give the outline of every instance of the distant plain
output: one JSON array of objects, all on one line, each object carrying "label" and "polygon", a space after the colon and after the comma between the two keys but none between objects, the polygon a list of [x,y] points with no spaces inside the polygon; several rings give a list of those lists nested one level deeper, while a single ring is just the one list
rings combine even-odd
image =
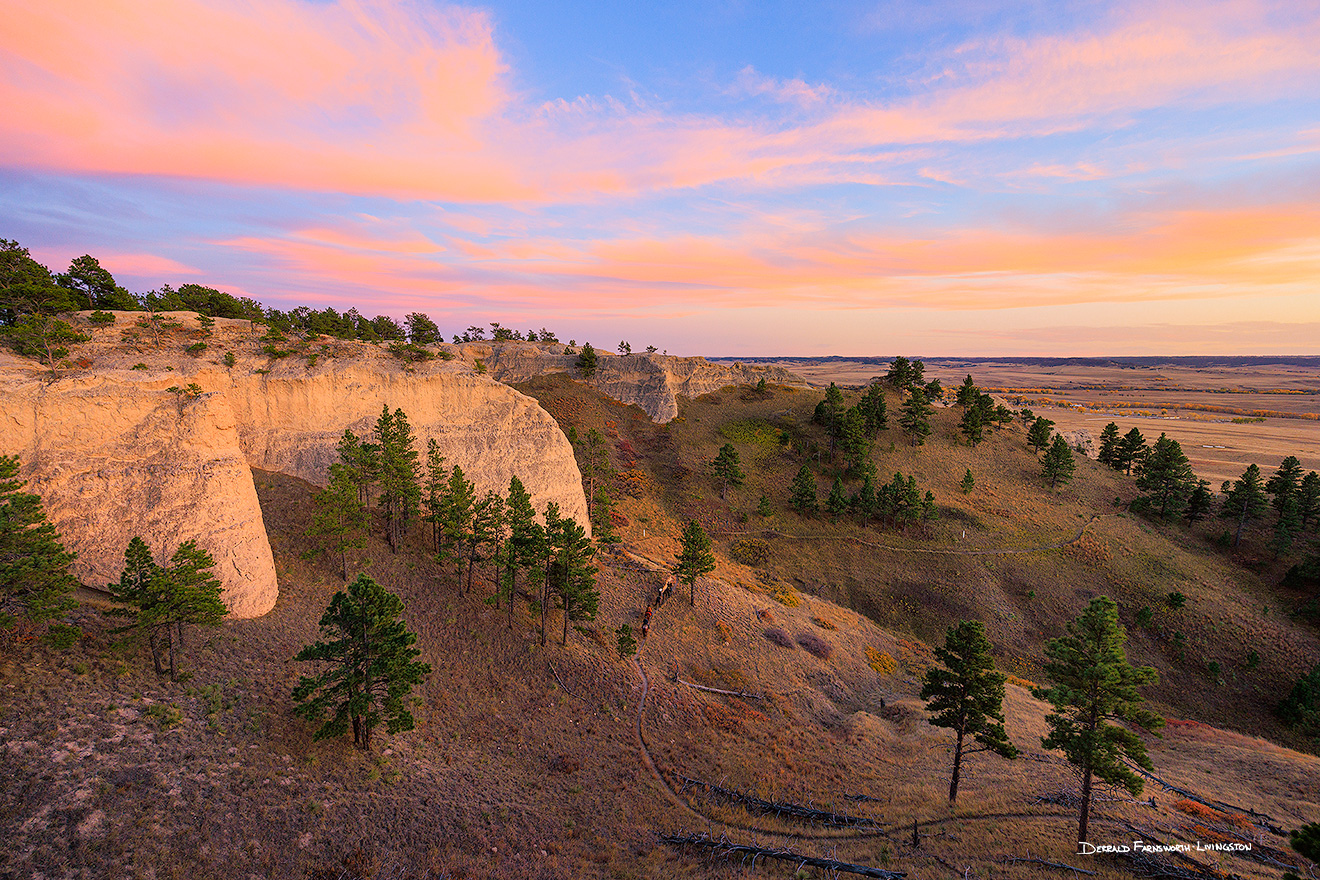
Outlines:
[{"label": "distant plain", "polygon": [[[1197,474],[1217,489],[1224,480],[1235,479],[1254,462],[1268,475],[1288,455],[1296,455],[1305,470],[1320,470],[1320,358],[1226,358],[1217,363],[1208,359],[976,359],[924,358],[927,378],[938,377],[950,392],[969,374],[977,385],[1008,401],[1054,421],[1061,431],[1087,430],[1097,439],[1105,424],[1113,420],[1124,433],[1136,426],[1151,442],[1162,432],[1179,441]],[[888,358],[778,358],[741,360],[744,364],[771,363],[793,371],[814,384],[861,385],[887,371]]]}]

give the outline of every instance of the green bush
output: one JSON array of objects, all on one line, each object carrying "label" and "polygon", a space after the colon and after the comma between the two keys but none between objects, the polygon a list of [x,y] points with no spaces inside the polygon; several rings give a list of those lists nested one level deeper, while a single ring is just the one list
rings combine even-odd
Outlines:
[{"label": "green bush", "polygon": [[766,541],[756,538],[744,538],[733,542],[730,549],[730,555],[735,561],[748,566],[756,566],[762,564],[768,559],[770,547]]},{"label": "green bush", "polygon": [[188,354],[194,357],[200,356],[208,347],[205,342],[198,341],[186,347],[185,350]]},{"label": "green bush", "polygon": [[89,316],[89,320],[93,325],[100,326],[104,326],[116,323],[116,317],[112,314],[98,309]]},{"label": "green bush", "polygon": [[1176,610],[1184,607],[1186,603],[1186,596],[1179,591],[1173,591],[1168,594],[1166,598],[1169,607]]}]

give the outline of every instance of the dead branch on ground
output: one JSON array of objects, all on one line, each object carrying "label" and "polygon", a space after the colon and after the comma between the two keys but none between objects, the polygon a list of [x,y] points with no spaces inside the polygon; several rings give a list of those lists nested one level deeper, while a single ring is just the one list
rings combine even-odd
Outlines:
[{"label": "dead branch on ground", "polygon": [[772,859],[796,864],[798,868],[817,867],[825,870],[893,880],[906,877],[906,873],[800,854],[785,848],[774,849],[752,844],[735,844],[722,834],[717,840],[704,833],[697,834],[663,834],[659,836],[662,841],[676,847],[693,847],[711,850],[712,857],[725,858],[740,856],[743,863],[754,865],[758,859]]}]

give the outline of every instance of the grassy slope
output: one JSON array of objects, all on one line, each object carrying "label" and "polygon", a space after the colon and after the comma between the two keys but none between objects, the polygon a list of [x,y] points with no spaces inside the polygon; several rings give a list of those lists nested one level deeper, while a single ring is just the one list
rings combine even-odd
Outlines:
[{"label": "grassy slope", "polygon": [[[1008,431],[975,450],[953,444],[951,411],[924,449],[882,446],[880,472],[913,472],[946,509],[928,537],[905,536],[777,514],[767,523],[738,521],[763,490],[780,508],[797,465],[771,445],[738,441],[750,480],[724,503],[700,471],[725,438],[718,430],[727,421],[809,415],[816,398],[779,389],[770,401],[746,401],[730,390],[684,406],[681,420],[664,428],[561,377],[543,377],[526,386],[562,422],[611,434],[615,462],[642,494],[619,500],[628,553],[602,557],[602,613],[593,634],[542,650],[522,609],[512,632],[482,599],[490,585],[461,598],[450,577],[418,552],[394,556],[374,538],[356,562],[407,600],[407,617],[435,671],[420,694],[417,731],[381,741],[389,754],[363,756],[344,741],[312,743],[308,725],[289,714],[288,692],[303,671],[288,658],[316,635],[316,620],[338,583],[333,560],[309,553],[310,487],[290,477],[255,475],[280,574],[281,598],[271,615],[193,637],[187,662],[196,678],[177,686],[156,680],[143,658],[116,658],[94,610],[85,611],[89,638],[67,655],[27,645],[3,670],[0,723],[0,871],[57,876],[309,876],[347,864],[388,876],[549,877],[704,877],[712,868],[656,844],[655,831],[721,829],[710,817],[760,829],[759,840],[925,875],[1037,876],[1038,866],[1003,864],[1004,856],[1035,856],[1126,877],[1122,864],[1071,856],[1075,820],[1068,809],[1048,802],[1071,784],[1066,765],[1039,750],[1042,708],[1018,686],[1009,686],[1008,729],[1029,760],[973,759],[956,812],[945,804],[948,738],[926,724],[916,694],[932,640],[959,615],[985,619],[1007,668],[1032,678],[1041,643],[1097,591],[1152,605],[1172,588],[1191,597],[1186,609],[1157,614],[1161,632],[1186,632],[1189,660],[1177,664],[1160,638],[1132,627],[1133,659],[1157,664],[1166,682],[1153,695],[1176,716],[1236,722],[1243,735],[1185,721],[1150,746],[1160,774],[1172,782],[1270,815],[1287,828],[1320,818],[1319,761],[1248,734],[1280,735],[1262,711],[1316,647],[1315,635],[1257,607],[1286,600],[1182,533],[1111,515],[1092,526],[1093,538],[1072,549],[1006,557],[918,555],[857,545],[853,537],[898,548],[1031,546],[1072,537],[1095,509],[1133,490],[1123,478],[1083,465],[1076,484],[1052,496],[1035,481],[1034,456]],[[682,521],[696,515],[714,532],[770,528],[829,540],[774,539],[770,562],[755,571],[724,558],[691,607],[681,595],[663,606],[640,655],[651,686],[642,728],[661,773],[704,778],[783,799],[828,804],[886,822],[890,836],[833,839],[777,837],[787,826],[688,794],[701,818],[669,802],[640,760],[634,723],[641,678],[613,655],[610,633],[621,621],[636,624],[660,578],[649,563],[671,560]],[[1094,840],[1129,840],[1131,822],[1149,836],[1212,839],[1180,799],[1155,791],[1157,807],[1105,801]],[[1197,650],[1261,643],[1265,665],[1216,689],[1195,664]],[[828,659],[765,639],[769,627],[825,641]],[[756,702],[701,693],[671,679],[767,694]],[[1235,858],[1226,865],[1242,876],[1275,877],[1279,869]],[[166,728],[149,714],[151,705],[178,708],[181,723]],[[965,498],[954,485],[969,466],[979,487]],[[923,823],[921,848],[908,846],[912,820]],[[774,865],[753,875],[789,876],[791,869]],[[878,802],[846,801],[846,794],[868,794]],[[1276,848],[1277,837],[1245,828]],[[1287,659],[1269,645],[1293,645]]]}]

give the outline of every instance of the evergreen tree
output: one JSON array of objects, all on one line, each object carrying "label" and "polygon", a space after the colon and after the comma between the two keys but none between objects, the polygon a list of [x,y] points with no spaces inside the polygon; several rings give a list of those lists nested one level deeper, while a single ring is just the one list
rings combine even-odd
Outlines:
[{"label": "evergreen tree", "polygon": [[869,471],[865,476],[861,487],[858,492],[850,501],[850,506],[864,525],[874,516],[876,508],[876,495],[873,476]]},{"label": "evergreen tree", "polygon": [[545,538],[544,529],[536,522],[534,509],[530,497],[520,479],[515,476],[511,478],[505,510],[509,533],[505,555],[505,583],[508,593],[508,627],[512,629],[512,611],[517,592],[517,574],[519,569],[525,568],[530,569],[541,558],[541,548]]},{"label": "evergreen tree", "polygon": [[66,552],[55,528],[47,519],[39,496],[21,491],[26,483],[18,478],[20,464],[17,456],[0,456],[0,631],[15,627],[18,611],[31,624],[38,624],[61,617],[75,606],[71,594],[78,584],[68,570],[76,555]]},{"label": "evergreen tree", "polygon": [[60,287],[48,268],[32,259],[27,248],[21,247],[17,241],[0,239],[0,327],[12,327],[24,316],[33,314],[52,315],[75,310],[78,306],[70,292]]},{"label": "evergreen tree", "polygon": [[886,376],[886,380],[891,386],[900,391],[906,391],[913,381],[912,369],[908,359],[903,356],[897,356],[892,361]]},{"label": "evergreen tree", "polygon": [[830,454],[832,459],[836,448],[844,411],[843,394],[833,381],[828,388],[824,398],[817,405],[814,411],[812,421],[826,428],[830,439]]},{"label": "evergreen tree", "polygon": [[[472,583],[473,565],[477,562],[495,558],[503,540],[504,520],[504,499],[494,491],[488,490],[481,500],[477,501],[473,507],[472,526],[472,545],[466,591],[470,591]],[[481,547],[490,547],[489,554],[482,556]]]},{"label": "evergreen tree", "polygon": [[943,401],[944,393],[941,382],[938,378],[934,378],[923,386],[923,391],[929,402]]},{"label": "evergreen tree", "polygon": [[1288,695],[1279,704],[1276,711],[1281,720],[1305,736],[1320,738],[1320,664],[1316,664],[1310,671],[1296,682]]},{"label": "evergreen tree", "polygon": [[597,369],[597,363],[598,357],[595,351],[589,343],[585,343],[575,362],[575,366],[583,378],[589,379],[593,377]]},{"label": "evergreen tree", "polygon": [[1051,420],[1041,417],[1037,417],[1032,422],[1028,431],[1027,444],[1039,455],[1042,449],[1050,445],[1055,423]]},{"label": "evergreen tree", "polygon": [[858,473],[869,462],[873,445],[871,437],[866,428],[866,417],[859,405],[850,408],[844,413],[839,434],[840,447],[843,453],[848,473]]},{"label": "evergreen tree", "polygon": [[440,334],[438,326],[424,313],[415,312],[407,315],[405,321],[409,342],[416,345],[434,345],[442,342],[443,338]]},{"label": "evergreen tree", "polygon": [[616,628],[617,649],[620,659],[635,655],[637,651],[637,643],[629,624],[625,623]]},{"label": "evergreen tree", "polygon": [[913,388],[910,392],[909,396],[903,407],[903,413],[900,419],[900,425],[904,433],[908,435],[913,445],[923,445],[927,436],[931,433],[929,418],[933,411],[927,401],[924,393],[921,389]]},{"label": "evergreen tree", "polygon": [[365,533],[369,526],[369,516],[359,499],[358,487],[351,469],[340,461],[330,464],[328,486],[314,496],[315,511],[312,524],[307,531],[308,535],[329,537],[333,551],[340,555],[342,580],[347,581],[347,548],[360,547],[365,543]]},{"label": "evergreen tree", "polygon": [[77,331],[67,322],[39,312],[20,316],[14,324],[4,329],[4,334],[9,337],[12,346],[18,354],[40,360],[53,372],[57,370],[58,362],[68,356],[68,345],[89,341],[89,337]]},{"label": "evergreen tree", "polygon": [[1203,519],[1212,511],[1214,500],[1213,496],[1209,488],[1210,484],[1208,480],[1198,480],[1196,485],[1188,499],[1186,509],[1183,515],[1185,520],[1190,524],[1197,522]]},{"label": "evergreen tree", "polygon": [[1285,496],[1280,515],[1275,525],[1274,533],[1271,544],[1276,559],[1289,551],[1301,529],[1297,501],[1295,495]]},{"label": "evergreen tree", "polygon": [[966,409],[960,421],[960,429],[974,448],[984,439],[982,416],[981,410],[973,405]]},{"label": "evergreen tree", "polygon": [[1179,443],[1162,433],[1148,455],[1141,460],[1136,481],[1137,488],[1147,493],[1148,503],[1152,509],[1157,507],[1160,517],[1173,518],[1181,514],[1198,481]]},{"label": "evergreen tree", "polygon": [[1139,465],[1145,458],[1148,452],[1146,442],[1140,431],[1134,426],[1123,438],[1118,449],[1118,454],[1114,466],[1116,470],[1123,470],[1126,474],[1131,475],[1133,468]]},{"label": "evergreen tree", "polygon": [[397,553],[409,523],[419,512],[420,496],[418,453],[414,447],[413,436],[405,415],[399,408],[391,415],[386,405],[377,421],[376,432],[379,443],[379,479],[381,491],[380,500],[386,523],[386,537],[392,550]]},{"label": "evergreen tree", "polygon": [[293,659],[302,662],[313,661],[332,664],[317,676],[302,676],[293,693],[295,713],[309,721],[320,722],[328,710],[334,714],[315,731],[314,740],[345,734],[351,726],[356,746],[370,752],[372,731],[383,719],[390,734],[413,729],[415,721],[406,705],[412,689],[432,671],[430,665],[413,659],[421,653],[414,645],[417,639],[400,618],[404,608],[402,601],[366,575],[361,575],[344,591],[336,592],[320,621],[322,640],[303,648]]},{"label": "evergreen tree", "polygon": [[848,511],[848,499],[844,492],[841,479],[836,476],[826,503],[826,508],[832,520],[836,520]]},{"label": "evergreen tree", "polygon": [[208,553],[198,548],[193,540],[181,543],[165,567],[156,565],[145,543],[139,536],[130,541],[125,556],[125,569],[118,584],[111,584],[106,588],[122,605],[107,612],[108,616],[129,618],[129,623],[111,631],[116,634],[127,634],[127,642],[140,642],[144,636],[150,647],[157,675],[168,673],[172,681],[178,681],[177,653],[182,649],[184,627],[191,625],[219,626],[228,611],[221,598],[222,587],[211,571],[215,563]]},{"label": "evergreen tree", "polygon": [[440,454],[437,441],[433,438],[428,440],[425,483],[422,488],[421,507],[424,512],[423,521],[431,524],[431,547],[438,556],[442,550],[442,538],[445,496],[449,479],[449,470],[444,464],[445,457]]},{"label": "evergreen tree", "polygon": [[859,404],[865,419],[865,431],[869,437],[874,438],[879,431],[887,428],[887,405],[884,393],[879,383],[872,383],[867,389]]},{"label": "evergreen tree", "polygon": [[1265,486],[1265,491],[1272,496],[1272,506],[1281,515],[1288,499],[1294,499],[1298,492],[1303,476],[1302,468],[1298,459],[1294,456],[1288,456],[1281,463],[1274,475],[1270,477]]},{"label": "evergreen tree", "polygon": [[1320,513],[1320,475],[1315,471],[1311,471],[1300,481],[1298,493],[1298,512],[1303,530],[1307,527],[1312,517]]},{"label": "evergreen tree", "polygon": [[967,469],[960,483],[960,488],[964,494],[969,494],[975,486],[975,481],[971,471]]},{"label": "evergreen tree", "polygon": [[585,452],[581,465],[584,480],[586,481],[585,492],[588,504],[588,516],[595,530],[597,521],[594,508],[598,481],[603,483],[612,477],[608,448],[604,437],[595,428],[588,430],[585,442]]},{"label": "evergreen tree", "polygon": [[973,406],[980,394],[980,390],[975,384],[970,374],[968,374],[956,393],[956,401],[959,406],[966,408]]},{"label": "evergreen tree", "polygon": [[1061,483],[1066,483],[1070,481],[1075,472],[1076,464],[1072,451],[1061,434],[1055,434],[1052,442],[1042,460],[1042,476],[1049,482],[1051,489],[1055,488]]},{"label": "evergreen tree", "polygon": [[790,505],[801,515],[805,516],[814,514],[818,508],[818,499],[816,481],[808,466],[803,464],[791,484]]},{"label": "evergreen tree", "polygon": [[1032,410],[1028,408],[1022,408],[1019,413],[1024,427],[1028,427],[1033,422],[1036,417]]},{"label": "evergreen tree", "polygon": [[1092,600],[1086,610],[1067,625],[1067,634],[1046,644],[1044,673],[1054,684],[1033,689],[1034,696],[1051,704],[1054,711],[1045,718],[1051,732],[1041,740],[1045,749],[1060,749],[1081,776],[1078,843],[1086,842],[1094,777],[1110,785],[1123,785],[1134,797],[1142,791],[1142,779],[1125,765],[1124,758],[1147,770],[1154,769],[1139,735],[1110,721],[1133,724],[1153,732],[1163,726],[1163,719],[1140,707],[1141,698],[1136,688],[1158,681],[1154,668],[1130,666],[1125,654],[1126,633],[1118,619],[1116,602],[1102,595]]},{"label": "evergreen tree", "polygon": [[376,444],[364,443],[349,429],[345,429],[338,445],[339,460],[351,470],[358,492],[360,501],[366,509],[370,510],[372,494],[372,487],[379,478],[380,468],[379,448]]},{"label": "evergreen tree", "polygon": [[697,521],[693,520],[685,527],[681,540],[681,551],[676,556],[677,563],[674,568],[674,573],[680,583],[688,584],[690,590],[690,604],[695,606],[695,585],[697,578],[715,569],[715,559],[711,551],[711,541]]},{"label": "evergreen tree", "polygon": [[[1018,751],[1007,738],[1002,708],[1006,675],[995,671],[989,642],[979,621],[963,621],[947,630],[945,645],[934,652],[943,667],[932,666],[926,672],[920,697],[926,701],[931,725],[950,728],[956,736],[949,794],[950,803],[956,801],[963,758],[976,752],[990,751],[1010,759],[1016,758]],[[964,742],[969,735],[977,747],[965,747]]]},{"label": "evergreen tree", "polygon": [[457,560],[460,589],[465,593],[463,574],[465,564],[468,569],[468,580],[470,581],[473,558],[474,529],[473,523],[476,498],[474,484],[467,480],[461,467],[456,464],[451,470],[442,505],[441,524],[443,544],[446,554]]},{"label": "evergreen tree", "polygon": [[1225,518],[1236,518],[1238,522],[1234,542],[1235,547],[1240,545],[1241,539],[1248,522],[1263,515],[1268,508],[1268,503],[1264,492],[1260,471],[1256,464],[1251,464],[1244,472],[1242,476],[1230,485],[1226,480],[1221,489],[1222,493],[1226,495],[1220,515]]},{"label": "evergreen tree", "polygon": [[717,456],[710,466],[713,473],[720,484],[722,501],[727,498],[727,487],[731,485],[737,487],[742,485],[746,476],[740,468],[739,456],[737,450],[731,444],[727,443],[721,447]]},{"label": "evergreen tree", "polygon": [[773,514],[773,510],[769,501],[766,495],[762,494],[759,499],[757,506],[757,513],[763,517],[768,517]]},{"label": "evergreen tree", "polygon": [[601,482],[597,486],[593,500],[591,521],[594,539],[599,543],[606,544],[618,543],[620,539],[614,531],[613,513],[614,505],[606,482]]},{"label": "evergreen tree", "polygon": [[594,620],[598,612],[600,597],[595,580],[597,569],[590,561],[596,550],[582,527],[571,518],[560,519],[560,527],[556,541],[557,555],[554,565],[554,587],[563,619],[563,632],[560,645],[566,645],[570,623]]},{"label": "evergreen tree", "polygon": [[1115,467],[1120,455],[1119,449],[1121,441],[1118,427],[1115,422],[1111,422],[1106,425],[1101,434],[1097,461],[1110,467]]}]

